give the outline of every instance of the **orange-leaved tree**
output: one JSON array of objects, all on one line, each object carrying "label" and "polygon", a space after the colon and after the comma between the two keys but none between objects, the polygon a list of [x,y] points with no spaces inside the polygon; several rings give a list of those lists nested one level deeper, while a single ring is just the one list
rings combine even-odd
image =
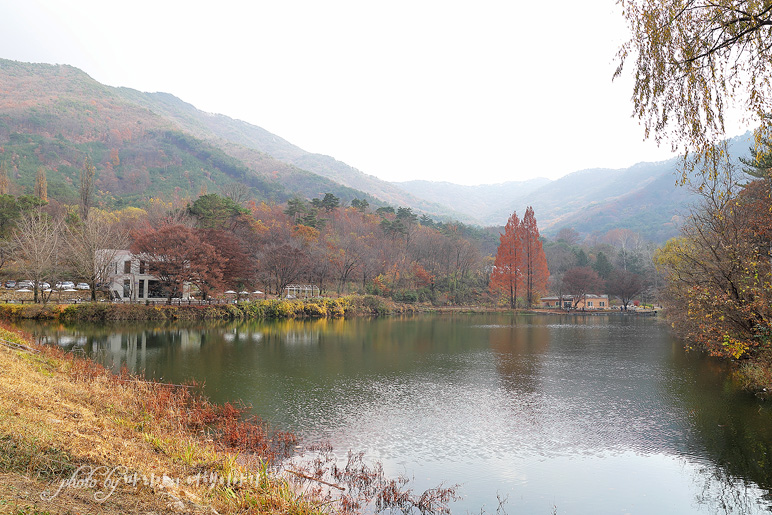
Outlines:
[{"label": "orange-leaved tree", "polygon": [[545,292],[549,275],[546,257],[542,244],[533,209],[530,205],[526,211],[521,223],[522,256],[523,262],[522,270],[524,277],[523,282],[525,297],[529,307]]},{"label": "orange-leaved tree", "polygon": [[522,289],[523,279],[522,267],[523,263],[522,254],[522,226],[519,221],[517,214],[513,213],[509,218],[504,233],[500,235],[500,242],[490,280],[490,290],[506,297],[511,308],[515,309],[518,295],[518,289]]}]

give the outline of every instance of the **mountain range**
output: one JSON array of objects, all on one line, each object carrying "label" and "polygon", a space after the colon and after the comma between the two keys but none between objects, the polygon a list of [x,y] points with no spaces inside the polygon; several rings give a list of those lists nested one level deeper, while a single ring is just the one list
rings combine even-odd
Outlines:
[{"label": "mountain range", "polygon": [[[523,214],[527,205],[533,206],[542,232],[547,235],[569,226],[584,234],[601,233],[620,226],[635,230],[659,243],[677,234],[680,218],[694,198],[688,189],[676,187],[677,159],[655,163],[643,163],[621,170],[591,169],[571,173],[558,180],[538,179],[490,185],[464,186],[442,182],[414,181],[391,183],[362,172],[330,156],[309,153],[282,138],[252,124],[218,114],[206,113],[168,93],[147,93],[102,85],[77,68],[65,65],[33,64],[0,59],[0,163],[7,168],[16,193],[30,193],[38,168],[47,170],[50,197],[71,202],[77,195],[78,174],[87,153],[98,168],[97,184],[102,202],[113,207],[137,204],[152,197],[194,198],[203,191],[215,192],[233,182],[243,183],[258,200],[283,202],[292,197],[313,198],[331,192],[347,203],[355,198],[366,199],[374,207],[385,205],[404,206],[438,219],[455,220],[470,224],[502,226],[513,211]],[[737,139],[735,148],[745,149],[749,135]]]}]

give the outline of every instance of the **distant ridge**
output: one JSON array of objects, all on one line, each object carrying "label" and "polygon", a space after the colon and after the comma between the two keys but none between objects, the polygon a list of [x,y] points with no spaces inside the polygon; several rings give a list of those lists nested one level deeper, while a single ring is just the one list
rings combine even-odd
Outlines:
[{"label": "distant ridge", "polygon": [[[596,233],[601,234],[615,228],[627,228],[640,233],[650,240],[661,243],[678,234],[682,218],[697,197],[686,187],[677,186],[679,157],[664,161],[639,163],[625,169],[587,169],[574,172],[556,180],[540,179],[491,185],[463,186],[444,182],[412,181],[395,183],[417,196],[422,196],[435,202],[454,207],[470,216],[476,216],[483,224],[502,226],[513,211],[523,214],[527,206],[533,205],[542,235],[554,235],[561,227],[571,227],[585,235]],[[730,154],[734,156],[746,156],[752,143],[752,133],[748,133],[729,140]]]}]

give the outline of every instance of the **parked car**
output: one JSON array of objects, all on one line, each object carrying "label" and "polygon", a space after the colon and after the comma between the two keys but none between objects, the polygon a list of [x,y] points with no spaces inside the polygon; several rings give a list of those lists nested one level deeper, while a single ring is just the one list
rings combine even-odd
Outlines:
[{"label": "parked car", "polygon": [[58,289],[70,289],[75,288],[75,283],[71,281],[65,281],[61,282],[57,282],[55,286]]},{"label": "parked car", "polygon": [[89,290],[90,288],[90,286],[86,283],[81,282],[76,285],[75,288],[81,290]]},{"label": "parked car", "polygon": [[51,286],[50,283],[46,282],[38,282],[38,288],[42,290],[50,289]]},{"label": "parked car", "polygon": [[25,280],[17,282],[16,287],[16,288],[21,289],[29,289],[33,288],[33,281],[28,280]]},{"label": "parked car", "polygon": [[12,289],[16,287],[17,282],[13,280],[10,280],[5,283],[5,287],[9,289]]}]

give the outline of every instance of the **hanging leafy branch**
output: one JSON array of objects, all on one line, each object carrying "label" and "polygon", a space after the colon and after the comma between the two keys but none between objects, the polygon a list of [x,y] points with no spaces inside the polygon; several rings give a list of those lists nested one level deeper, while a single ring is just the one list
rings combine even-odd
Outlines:
[{"label": "hanging leafy branch", "polygon": [[[724,157],[724,150],[714,144],[725,137],[727,110],[735,106],[743,109],[749,121],[770,125],[765,115],[772,112],[772,51],[772,2],[768,0],[618,0],[632,33],[630,39],[618,51],[615,78],[621,75],[627,62],[633,60],[634,82],[633,96],[634,116],[643,122],[646,138],[653,137],[658,143],[669,140],[674,150],[684,151],[683,177],[698,167],[709,175],[715,175],[719,164]],[[693,152],[695,159],[686,159],[687,152]]]}]

